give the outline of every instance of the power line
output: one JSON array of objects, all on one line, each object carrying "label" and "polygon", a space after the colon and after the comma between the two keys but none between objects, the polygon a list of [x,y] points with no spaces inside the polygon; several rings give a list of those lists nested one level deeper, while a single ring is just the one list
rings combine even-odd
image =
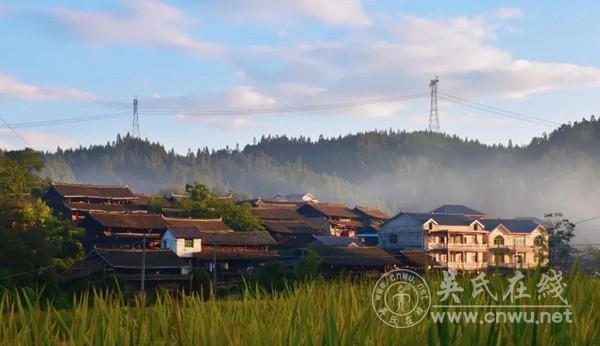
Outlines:
[{"label": "power line", "polygon": [[550,126],[557,126],[561,125],[560,123],[545,119],[535,117],[520,113],[504,110],[500,108],[495,107],[472,101],[467,99],[443,93],[439,93],[440,97],[444,100],[459,104],[476,109],[491,113],[498,115],[512,118],[537,124],[541,125]]},{"label": "power line", "polygon": [[5,124],[5,126],[9,128],[18,138],[20,138],[23,143],[25,143],[25,145],[29,147],[30,146],[28,142],[10,125],[1,117],[0,116],[0,121]]},{"label": "power line", "polygon": [[22,128],[37,127],[57,125],[95,121],[130,116],[130,112],[123,111],[121,112],[102,114],[81,117],[73,118],[67,118],[51,120],[30,122],[18,123],[13,123],[11,124],[5,123],[5,125],[0,125],[0,129],[5,128]]},{"label": "power line", "polygon": [[184,110],[173,111],[156,109],[144,110],[142,113],[149,115],[169,115],[175,113],[182,113],[191,116],[227,115],[269,114],[278,113],[304,112],[311,111],[350,108],[369,105],[400,102],[402,101],[425,97],[429,94],[416,94],[414,95],[399,96],[375,99],[351,102],[305,106],[297,106],[270,108],[240,109],[218,110],[212,110],[202,111],[192,110],[188,111]]},{"label": "power line", "polygon": [[599,216],[591,217],[593,218],[586,219],[576,222],[573,223],[575,224],[579,224],[591,221],[598,219],[600,219],[600,214]]}]

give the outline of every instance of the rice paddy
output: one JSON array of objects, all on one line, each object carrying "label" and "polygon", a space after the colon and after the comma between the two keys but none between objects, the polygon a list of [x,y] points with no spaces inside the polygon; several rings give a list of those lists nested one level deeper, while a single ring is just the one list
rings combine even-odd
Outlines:
[{"label": "rice paddy", "polygon": [[[389,327],[379,320],[371,305],[371,297],[374,281],[316,281],[273,294],[248,290],[242,295],[206,300],[198,296],[178,297],[162,294],[151,304],[135,299],[128,300],[118,295],[90,292],[74,300],[72,309],[61,310],[23,295],[3,294],[0,299],[0,345],[452,345],[600,345],[600,279],[575,275],[564,278],[565,285],[563,295],[571,306],[572,323],[530,323],[503,321],[499,323],[434,322],[429,315],[412,327],[402,329]],[[461,305],[492,305],[497,304],[489,294],[471,295],[471,277],[458,277],[456,282],[466,290],[460,294]],[[425,276],[431,290],[432,305],[440,304],[442,296],[437,294],[443,279],[441,275]],[[506,292],[510,276],[505,277],[488,276],[491,292]],[[538,272],[523,279],[526,289],[532,292],[538,287],[540,277]],[[450,307],[443,311],[489,311],[484,309]],[[531,298],[524,298],[517,304],[526,305],[541,301],[532,294]],[[510,311],[530,311],[525,308],[514,308]],[[548,298],[551,304],[556,298]]]}]

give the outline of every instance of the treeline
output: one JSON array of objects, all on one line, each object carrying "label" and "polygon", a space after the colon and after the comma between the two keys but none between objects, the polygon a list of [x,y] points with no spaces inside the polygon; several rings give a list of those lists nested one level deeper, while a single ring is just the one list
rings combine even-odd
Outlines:
[{"label": "treeline", "polygon": [[265,136],[244,147],[209,150],[204,143],[198,143],[200,149],[180,155],[160,144],[125,136],[104,145],[58,151],[44,155],[46,166],[44,174],[54,180],[106,183],[126,183],[138,192],[181,191],[186,183],[199,181],[221,194],[234,194],[237,198],[270,197],[279,192],[312,192],[322,201],[376,206],[391,213],[401,210],[429,210],[443,203],[469,204],[488,213],[501,216],[541,215],[548,210],[561,210],[576,220],[598,212],[589,206],[600,203],[600,185],[597,178],[600,173],[600,121],[594,118],[564,125],[549,134],[534,138],[525,146],[486,145],[474,140],[424,131],[412,132],[389,130],[367,132],[331,138],[290,138],[286,136]]}]

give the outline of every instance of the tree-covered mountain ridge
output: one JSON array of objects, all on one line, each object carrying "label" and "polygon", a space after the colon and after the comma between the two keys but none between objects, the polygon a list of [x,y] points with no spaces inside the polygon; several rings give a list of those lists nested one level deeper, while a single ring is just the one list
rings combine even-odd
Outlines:
[{"label": "tree-covered mountain ridge", "polygon": [[422,131],[377,130],[330,138],[316,139],[266,135],[243,148],[212,150],[198,142],[200,149],[180,155],[158,143],[121,135],[113,143],[63,150],[45,154],[45,175],[58,181],[129,184],[136,192],[158,192],[162,190],[181,190],[186,183],[199,181],[221,193],[234,192],[241,197],[270,197],[279,192],[311,192],[323,201],[376,206],[392,213],[401,210],[429,210],[439,204],[448,203],[470,204],[496,215],[538,215],[551,209],[584,214],[590,203],[599,202],[600,190],[600,121],[593,117],[563,125],[546,135],[535,138],[526,146],[489,145],[451,135]]}]

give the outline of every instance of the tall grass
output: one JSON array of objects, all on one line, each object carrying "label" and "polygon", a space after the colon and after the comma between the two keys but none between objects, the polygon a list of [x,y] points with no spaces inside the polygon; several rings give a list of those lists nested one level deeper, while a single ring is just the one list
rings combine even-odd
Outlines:
[{"label": "tall grass", "polygon": [[[204,300],[197,296],[174,298],[168,295],[159,295],[155,303],[150,305],[139,299],[127,303],[120,296],[95,292],[84,294],[73,302],[74,309],[59,310],[28,297],[5,294],[0,298],[0,345],[7,345],[428,345],[600,345],[600,280],[586,277],[574,276],[566,279],[567,287],[565,294],[572,307],[573,323],[560,323],[527,324],[519,323],[468,324],[433,323],[430,317],[408,329],[394,329],[381,322],[372,310],[370,298],[374,282],[314,282],[274,294],[255,292],[218,300]],[[471,277],[462,277],[457,279],[466,292],[460,294],[461,304],[491,304],[491,298],[485,294],[472,298],[469,288]],[[439,289],[441,276],[427,276],[432,292],[432,304],[443,304],[435,292]],[[508,284],[506,277],[490,278],[490,289],[503,293]],[[528,290],[533,292],[540,276],[532,275],[525,280]],[[523,300],[522,304],[533,304],[535,297]],[[448,311],[462,311],[451,307]]]}]

